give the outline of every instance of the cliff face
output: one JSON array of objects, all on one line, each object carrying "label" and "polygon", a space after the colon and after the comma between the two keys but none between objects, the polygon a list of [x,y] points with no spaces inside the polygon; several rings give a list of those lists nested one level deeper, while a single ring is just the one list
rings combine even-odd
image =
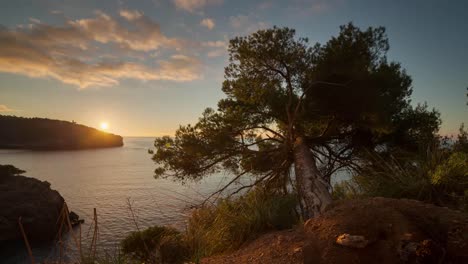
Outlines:
[{"label": "cliff face", "polygon": [[56,191],[50,188],[50,184],[36,179],[17,175],[18,176],[0,172],[0,242],[23,240],[18,223],[18,218],[21,217],[23,226],[30,241],[48,241],[54,239],[58,229],[57,221],[64,203],[63,197]]},{"label": "cliff face", "polygon": [[17,149],[66,150],[81,149],[115,147],[123,146],[123,138],[120,136],[103,132],[99,130],[71,122],[38,118],[26,118],[10,116],[4,116],[0,115],[0,148]]}]

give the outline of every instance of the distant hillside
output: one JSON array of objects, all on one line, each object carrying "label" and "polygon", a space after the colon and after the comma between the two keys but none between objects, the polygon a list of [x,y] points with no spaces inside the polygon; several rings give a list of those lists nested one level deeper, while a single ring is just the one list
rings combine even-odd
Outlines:
[{"label": "distant hillside", "polygon": [[103,132],[99,130],[72,122],[39,118],[27,118],[12,116],[6,116],[0,115],[0,148],[17,149],[65,150],[114,147],[123,146],[123,140],[121,136]]}]

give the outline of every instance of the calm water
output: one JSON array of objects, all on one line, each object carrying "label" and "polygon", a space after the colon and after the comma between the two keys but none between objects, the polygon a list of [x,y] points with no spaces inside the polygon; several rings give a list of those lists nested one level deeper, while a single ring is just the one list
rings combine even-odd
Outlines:
[{"label": "calm water", "polygon": [[[114,248],[118,241],[136,228],[129,209],[128,202],[129,199],[138,219],[138,225],[142,228],[157,224],[162,225],[171,225],[180,228],[184,227],[189,205],[198,201],[222,184],[229,180],[229,176],[221,174],[213,175],[198,183],[183,185],[169,180],[153,179],[153,172],[155,165],[147,151],[152,145],[154,138],[124,138],[124,147],[93,150],[67,151],[34,151],[0,150],[0,164],[10,164],[27,171],[25,175],[50,182],[52,188],[60,192],[67,202],[70,209],[78,213],[86,222],[82,227],[82,233],[85,238],[93,217],[93,208],[97,208],[99,224],[99,245],[103,248],[110,249]],[[24,245],[20,244],[10,249],[0,249],[0,263],[20,263],[26,261]],[[34,248],[34,254],[40,259],[49,256],[53,253],[50,246],[39,248]]]}]

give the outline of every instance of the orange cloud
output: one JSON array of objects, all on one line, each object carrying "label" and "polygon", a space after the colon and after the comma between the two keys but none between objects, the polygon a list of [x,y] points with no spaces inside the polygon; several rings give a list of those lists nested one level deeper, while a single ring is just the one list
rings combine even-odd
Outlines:
[{"label": "orange cloud", "polygon": [[195,12],[195,11],[200,9],[207,5],[218,4],[220,4],[224,1],[220,0],[173,0],[173,1],[177,8],[183,9],[190,12]]},{"label": "orange cloud", "polygon": [[12,109],[5,105],[1,105],[0,103],[0,112],[11,112],[18,111],[13,109]]},{"label": "orange cloud", "polygon": [[204,26],[209,29],[211,30],[212,29],[215,27],[215,23],[213,19],[208,18],[204,18],[200,23],[200,25]]},{"label": "orange cloud", "polygon": [[132,26],[132,31],[122,25],[115,19],[104,13],[100,12],[97,13],[97,17],[88,19],[82,19],[69,22],[70,25],[75,29],[83,33],[87,39],[106,44],[107,43],[115,43],[132,50],[147,51],[155,50],[161,47],[165,47],[180,48],[182,44],[179,40],[165,37],[162,33],[158,24],[152,21],[141,13],[137,11],[121,10],[120,12],[120,16],[127,20]]},{"label": "orange cloud", "polygon": [[[185,41],[166,37],[161,31],[158,25],[139,11],[121,10],[119,15],[131,26],[127,28],[116,19],[102,12],[97,12],[96,17],[69,21],[63,26],[54,26],[38,23],[33,24],[27,29],[18,28],[11,31],[0,27],[0,71],[38,78],[52,78],[81,88],[94,87],[104,87],[118,84],[121,79],[186,81],[190,81],[201,78],[201,62],[195,57],[177,55],[154,62],[150,56],[142,56],[143,60],[136,61],[121,55],[118,60],[108,59],[115,57],[107,52],[113,47],[139,53],[154,51],[165,49],[178,51],[184,48]],[[103,48],[96,44],[109,46]]]}]

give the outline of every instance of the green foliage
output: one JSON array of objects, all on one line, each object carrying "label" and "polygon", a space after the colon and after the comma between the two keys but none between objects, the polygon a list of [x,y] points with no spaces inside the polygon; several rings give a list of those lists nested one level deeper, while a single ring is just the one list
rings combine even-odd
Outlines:
[{"label": "green foliage", "polygon": [[427,147],[433,143],[441,123],[440,117],[440,113],[433,109],[429,111],[427,104],[418,104],[415,108],[407,107],[395,117],[394,123],[395,125],[393,133],[385,136],[385,141],[388,142],[387,147],[389,152],[397,150],[398,151],[404,150],[406,152],[425,152]]},{"label": "green foliage", "polygon": [[192,214],[189,220],[185,238],[192,252],[192,259],[195,261],[207,256],[227,251],[236,249],[247,241],[255,238],[260,234],[269,230],[290,228],[297,223],[298,219],[294,209],[298,203],[293,195],[275,194],[269,193],[261,189],[257,189],[249,193],[234,200],[229,199],[220,201],[216,206],[208,206],[195,210]]},{"label": "green foliage", "polygon": [[359,173],[354,176],[351,181],[345,182],[335,185],[334,190],[334,196],[338,199],[348,198],[358,196],[378,196],[396,198],[407,198],[420,200],[442,206],[446,206],[457,209],[468,210],[468,153],[459,151],[459,143],[457,142],[450,147],[444,146],[440,142],[429,147],[425,155],[408,155],[395,158],[395,156],[383,156],[375,153],[369,156],[367,164],[363,165]]},{"label": "green foliage", "polygon": [[182,236],[179,231],[173,228],[167,227],[154,226],[141,231],[133,232],[121,241],[122,252],[131,259],[137,260],[142,262],[151,263],[181,263],[188,257],[188,250],[182,240]]},{"label": "green foliage", "polygon": [[353,168],[362,159],[364,150],[382,147],[389,150],[406,147],[406,151],[417,151],[417,144],[432,140],[440,125],[439,113],[423,104],[413,108],[410,101],[412,80],[399,63],[387,61],[389,42],[383,27],[360,29],[351,23],[340,27],[340,33],[323,44],[310,45],[307,38],[298,38],[294,29],[276,27],[258,31],[248,36],[233,38],[229,44],[229,63],[225,68],[225,80],[221,88],[227,97],[218,102],[218,109],[206,109],[196,124],[181,126],[176,132],[175,137],[160,137],[156,139],[153,160],[158,164],[155,173],[157,177],[171,177],[179,181],[198,180],[213,172],[228,171],[240,177],[254,176],[256,183],[283,188],[295,181],[290,172],[295,163],[294,144],[299,139],[308,146],[314,157],[321,157],[317,163],[325,182],[329,182],[331,174],[343,167]]},{"label": "green foliage", "polygon": [[465,130],[464,125],[463,123],[462,123],[459,129],[459,134],[458,134],[456,142],[455,142],[453,147],[455,151],[458,151],[468,153],[468,131]]},{"label": "green foliage", "polygon": [[181,263],[190,259],[197,263],[204,257],[238,248],[244,243],[269,230],[273,230],[290,228],[297,223],[299,219],[294,209],[298,205],[295,196],[269,192],[263,189],[257,189],[235,199],[222,199],[218,204],[195,209],[189,219],[187,229],[181,233],[172,228],[156,226],[137,232],[133,232],[121,241],[123,263],[143,262],[148,263]]},{"label": "green foliage", "polygon": [[[97,255],[93,257],[93,256],[92,252],[87,252],[82,255],[79,262],[81,264],[141,264],[141,262],[138,262],[127,257],[121,250],[119,247],[114,250],[99,252],[99,255],[97,252]],[[43,263],[46,264],[48,263]]]},{"label": "green foliage", "polygon": [[468,180],[468,153],[459,152],[455,152],[450,155],[448,159],[444,160],[441,164],[437,166],[435,170],[431,175],[431,183],[438,186],[447,185],[454,185],[459,184],[460,188],[467,187],[463,185],[464,181]]}]

